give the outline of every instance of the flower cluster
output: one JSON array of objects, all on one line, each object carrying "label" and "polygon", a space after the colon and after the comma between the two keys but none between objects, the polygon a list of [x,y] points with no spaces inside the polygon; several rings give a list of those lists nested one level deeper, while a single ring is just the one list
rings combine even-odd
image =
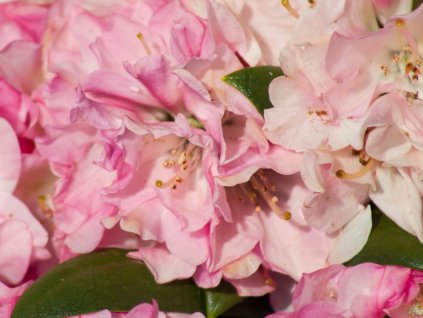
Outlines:
[{"label": "flower cluster", "polygon": [[[422,196],[423,192],[423,99],[423,6],[412,12],[409,0],[281,0],[36,0],[28,1],[0,1],[0,263],[0,317],[8,317],[17,299],[33,279],[69,258],[105,247],[132,249],[128,256],[144,261],[159,284],[190,277],[202,288],[217,287],[222,280],[229,281],[241,296],[261,296],[277,289],[274,273],[285,274],[298,281],[290,313],[279,313],[274,317],[312,317],[309,312],[320,311],[322,317],[376,317],[414,310],[422,310],[421,273],[408,269],[365,264],[347,269],[339,265],[355,256],[366,243],[372,227],[370,200],[396,224],[423,242]],[[263,116],[243,94],[223,81],[221,77],[244,68],[265,65],[280,65],[284,75],[273,80],[268,91],[273,107],[265,110]],[[164,317],[155,302],[138,306],[124,317]],[[113,317],[109,311],[83,317]],[[362,282],[364,291],[353,288]]]}]

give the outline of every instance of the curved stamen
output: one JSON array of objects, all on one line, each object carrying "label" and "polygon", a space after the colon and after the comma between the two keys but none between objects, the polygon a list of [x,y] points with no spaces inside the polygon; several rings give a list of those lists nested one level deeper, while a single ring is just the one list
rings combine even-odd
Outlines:
[{"label": "curved stamen", "polygon": [[410,47],[411,51],[413,55],[418,56],[418,47],[414,38],[412,34],[408,28],[407,27],[405,20],[399,18],[395,20],[395,26],[404,37]]},{"label": "curved stamen", "polygon": [[377,161],[371,158],[370,158],[364,166],[363,168],[354,173],[347,173],[344,169],[340,169],[336,171],[336,176],[339,178],[348,180],[352,180],[357,179],[363,176],[367,173],[372,169],[376,162]]},{"label": "curved stamen", "polygon": [[298,19],[300,16],[296,10],[292,7],[289,1],[290,0],[281,0],[281,3],[286,9],[294,18]]}]

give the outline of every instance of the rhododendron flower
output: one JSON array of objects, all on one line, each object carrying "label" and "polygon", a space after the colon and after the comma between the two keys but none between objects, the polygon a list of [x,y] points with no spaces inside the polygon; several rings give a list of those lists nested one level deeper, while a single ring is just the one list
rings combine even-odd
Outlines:
[{"label": "rhododendron flower", "polygon": [[48,239],[47,233],[28,209],[25,204],[11,194],[16,186],[20,173],[21,165],[21,155],[18,142],[16,135],[10,126],[5,120],[0,118],[0,133],[2,137],[0,144],[2,151],[0,158],[0,253],[0,280],[10,284],[17,284],[21,282],[28,269],[29,266],[32,261],[45,259],[50,256],[49,252],[45,249]]},{"label": "rhododendron flower", "polygon": [[18,299],[28,287],[30,284],[30,282],[27,282],[21,285],[14,287],[9,287],[0,282],[0,317],[4,317],[6,318],[11,316],[14,307]]},{"label": "rhododendron flower", "polygon": [[147,303],[143,303],[136,306],[127,313],[113,313],[108,310],[103,310],[99,312],[95,313],[71,317],[72,318],[204,318],[204,315],[200,313],[187,314],[179,313],[166,313],[159,311],[159,307],[157,302],[153,299],[152,304]]},{"label": "rhododendron flower", "polygon": [[[263,259],[263,263],[271,269],[291,276],[298,279],[303,272],[308,272],[323,266],[329,253],[329,240],[324,233],[311,228],[305,223],[302,211],[302,201],[308,193],[307,189],[303,186],[299,175],[283,176],[271,171],[259,170],[245,183],[226,188],[226,194],[234,222],[219,224],[212,232],[211,244],[213,253],[213,258],[210,267],[210,271],[216,270],[222,267],[225,275],[225,266],[253,251]],[[314,245],[303,244],[306,241],[313,241]]]},{"label": "rhododendron flower", "polygon": [[[273,318],[280,317],[312,317],[384,317],[402,306],[407,306],[409,315],[418,314],[418,302],[421,297],[420,292],[420,286],[423,282],[423,273],[412,269],[390,266],[383,266],[369,263],[365,263],[352,267],[345,267],[341,265],[335,265],[309,274],[305,274],[298,284],[293,296],[293,312],[279,313],[268,316]],[[392,316],[396,317],[406,317],[404,316]]]}]

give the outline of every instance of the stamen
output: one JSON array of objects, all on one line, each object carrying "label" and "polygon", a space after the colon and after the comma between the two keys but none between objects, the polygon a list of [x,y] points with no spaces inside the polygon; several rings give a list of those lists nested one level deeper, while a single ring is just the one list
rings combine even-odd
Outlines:
[{"label": "stamen", "polygon": [[416,56],[418,56],[418,47],[412,34],[408,28],[407,27],[405,20],[399,18],[395,20],[395,25],[399,31],[405,38],[410,48],[412,53]]},{"label": "stamen", "polygon": [[170,153],[173,159],[167,159],[162,162],[163,167],[170,168],[179,169],[179,171],[169,180],[165,182],[159,179],[155,183],[156,187],[160,188],[164,188],[169,187],[172,189],[176,189],[178,184],[182,184],[183,182],[189,174],[191,170],[195,168],[197,164],[201,157],[201,150],[194,145],[189,143],[187,147],[185,142],[178,147],[170,149]]},{"label": "stamen", "polygon": [[250,180],[250,182],[252,186],[265,201],[272,210],[274,212],[281,218],[285,220],[287,220],[286,216],[282,210],[281,210],[277,204],[278,200],[277,201],[277,197],[275,201],[275,196],[266,191],[264,191],[264,186],[260,181],[255,175],[253,175]]},{"label": "stamen", "polygon": [[408,314],[414,316],[423,316],[423,305],[419,303],[415,303],[417,304],[413,304],[409,309]]},{"label": "stamen", "polygon": [[331,299],[337,299],[337,293],[335,291],[331,290],[328,292],[328,297]]},{"label": "stamen", "polygon": [[47,197],[43,195],[40,195],[38,198],[38,204],[41,211],[43,215],[44,215],[48,218],[52,218],[53,216],[53,211],[50,207],[47,200]]},{"label": "stamen", "polygon": [[292,7],[289,1],[290,0],[281,0],[281,3],[294,18],[298,19],[300,16],[296,10]]},{"label": "stamen", "polygon": [[270,286],[274,285],[274,280],[272,278],[268,278],[265,280],[265,284]]},{"label": "stamen", "polygon": [[392,56],[392,60],[394,63],[398,63],[400,60],[400,55],[397,53],[396,53]]},{"label": "stamen", "polygon": [[137,34],[137,37],[140,41],[144,48],[144,49],[148,55],[152,55],[152,52],[145,39],[142,33],[141,32]]},{"label": "stamen", "polygon": [[310,6],[311,8],[312,6],[312,8],[316,6],[316,2],[318,1],[314,0],[308,0],[308,2]]},{"label": "stamen", "polygon": [[384,76],[388,76],[390,75],[390,71],[388,66],[386,65],[381,65],[381,67],[380,68],[384,75]]},{"label": "stamen", "polygon": [[283,214],[283,219],[288,221],[289,220],[292,218],[292,213],[289,211],[285,211]]},{"label": "stamen", "polygon": [[354,173],[348,173],[342,169],[337,170],[336,172],[336,176],[339,178],[348,180],[352,180],[357,179],[363,176],[372,169],[376,162],[377,161],[371,158],[370,158],[363,168],[358,171]]}]

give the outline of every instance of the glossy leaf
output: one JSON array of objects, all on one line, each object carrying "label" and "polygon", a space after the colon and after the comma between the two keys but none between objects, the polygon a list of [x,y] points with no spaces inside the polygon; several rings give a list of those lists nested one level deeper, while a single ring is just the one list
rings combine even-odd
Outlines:
[{"label": "glossy leaf", "polygon": [[[160,310],[165,311],[189,313],[198,312],[207,313],[208,317],[216,317],[224,311],[242,300],[231,286],[224,285],[211,290],[205,290],[197,287],[192,280],[182,280],[166,284],[158,285],[144,263],[126,257],[128,250],[111,249],[74,258],[59,265],[35,282],[21,297],[15,307],[12,318],[26,318],[30,317],[49,318],[59,318],[93,312],[105,309],[116,312],[124,312],[143,302],[151,303],[154,298],[159,304]],[[220,296],[220,290],[228,295],[225,299]]]},{"label": "glossy leaf", "polygon": [[420,6],[423,2],[423,0],[415,0],[413,1],[413,5],[412,9],[414,10]]},{"label": "glossy leaf", "polygon": [[258,67],[254,67],[241,69],[223,77],[223,81],[224,81],[238,90],[249,99],[260,113],[263,114],[265,109],[272,107],[269,97],[268,88],[271,81],[275,78],[283,75],[282,70],[276,66],[260,66]]},{"label": "glossy leaf", "polygon": [[355,265],[366,262],[371,262],[384,265],[395,265],[408,267],[423,270],[423,244],[414,236],[403,230],[387,217],[378,211],[374,214],[374,226],[372,230],[367,243],[357,256],[346,263],[346,265]]},{"label": "glossy leaf", "polygon": [[208,318],[215,318],[219,316],[235,305],[241,302],[244,298],[238,296],[233,287],[229,283],[223,282],[219,287],[207,290],[205,294],[206,298],[206,312]]}]

